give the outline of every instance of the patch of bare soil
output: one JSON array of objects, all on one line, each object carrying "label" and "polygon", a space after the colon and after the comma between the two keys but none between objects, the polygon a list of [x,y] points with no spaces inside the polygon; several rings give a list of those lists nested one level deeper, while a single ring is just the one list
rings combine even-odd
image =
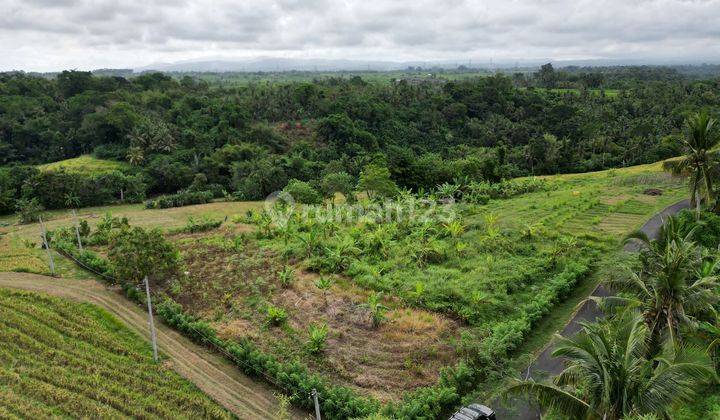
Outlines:
[{"label": "patch of bare soil", "polygon": [[367,300],[368,292],[342,280],[325,295],[314,285],[317,275],[303,273],[291,288],[283,289],[273,296],[273,302],[286,308],[290,314],[289,323],[294,330],[305,330],[309,322],[326,322],[330,332],[326,348],[321,360],[315,361],[315,365],[340,377],[341,383],[370,393],[383,400],[388,400],[400,396],[401,392],[437,383],[440,368],[455,363],[457,358],[455,351],[449,343],[458,333],[459,327],[455,321],[437,314],[417,309],[403,308],[395,302],[387,301],[386,305],[392,309],[387,313],[388,320],[377,328],[373,327],[370,311],[361,305]]},{"label": "patch of bare soil", "polygon": [[[335,383],[353,388],[364,394],[370,394],[385,401],[399,398],[403,392],[437,383],[439,372],[442,367],[454,364],[458,358],[451,344],[459,334],[460,325],[456,321],[436,313],[404,307],[392,297],[385,299],[387,321],[374,328],[368,307],[363,306],[371,292],[355,286],[350,279],[335,278],[335,283],[325,293],[314,284],[320,276],[297,269],[296,280],[288,287],[281,287],[277,274],[283,269],[280,259],[268,251],[248,245],[239,252],[219,246],[193,241],[182,241],[180,247],[190,275],[183,284],[169,287],[168,292],[187,309],[211,322],[221,337],[228,339],[250,339],[260,347],[284,360],[299,359]],[[309,325],[327,323],[329,332],[325,350],[319,355],[311,355],[306,351]],[[267,322],[266,309],[268,305],[282,307],[288,314],[287,322],[281,326],[272,326]]]}]

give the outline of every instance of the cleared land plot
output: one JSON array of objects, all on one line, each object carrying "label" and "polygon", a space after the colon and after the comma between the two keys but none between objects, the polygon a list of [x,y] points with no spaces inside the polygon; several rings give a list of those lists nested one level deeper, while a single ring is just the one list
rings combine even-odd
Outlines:
[{"label": "cleared land plot", "polygon": [[[168,285],[165,292],[183,305],[184,309],[210,322],[224,338],[247,339],[282,360],[302,359],[309,367],[332,381],[384,400],[396,400],[403,392],[436,383],[441,367],[451,366],[468,355],[486,354],[489,348],[499,352],[492,357],[523,357],[538,350],[571,314],[574,304],[561,303],[562,299],[578,300],[600,280],[595,274],[617,264],[621,237],[638,227],[656,211],[686,196],[683,181],[664,174],[658,164],[593,173],[544,177],[551,188],[506,199],[493,199],[486,205],[456,205],[462,229],[453,236],[443,233],[449,228],[441,222],[429,227],[341,222],[318,239],[309,236],[313,223],[292,227],[287,235],[277,231],[269,235],[256,234],[256,227],[231,222],[251,209],[262,209],[261,203],[218,203],[163,210],[146,210],[137,205],[84,209],[80,215],[94,224],[106,211],[129,218],[131,224],[169,228],[183,226],[189,217],[231,218],[220,229],[195,234],[168,235],[180,248],[189,274],[185,280]],[[309,355],[307,348],[310,324],[328,324],[327,348],[321,355]],[[383,291],[382,303],[389,308],[388,321],[376,328],[372,326],[366,299],[376,291]],[[36,234],[37,225],[4,227],[8,237],[26,238]],[[268,322],[268,306],[284,309],[288,321],[277,327]],[[295,268],[295,281],[284,287],[278,275],[285,265]],[[72,224],[67,212],[52,212],[51,227]],[[317,287],[318,271],[335,282],[324,291]],[[647,188],[661,189],[661,196],[645,195]],[[319,242],[308,251],[311,239]],[[536,305],[539,299],[546,301],[541,308]]]}]

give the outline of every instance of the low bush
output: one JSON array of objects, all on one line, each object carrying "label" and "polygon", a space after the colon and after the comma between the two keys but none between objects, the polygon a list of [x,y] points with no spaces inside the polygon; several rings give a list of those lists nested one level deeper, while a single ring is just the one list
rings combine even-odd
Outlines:
[{"label": "low bush", "polygon": [[21,199],[17,200],[16,205],[16,209],[18,213],[19,217],[19,223],[24,224],[34,223],[38,221],[44,208],[36,197],[29,199]]},{"label": "low bush", "polygon": [[317,354],[323,351],[325,347],[327,339],[328,333],[328,328],[327,324],[322,324],[318,325],[312,324],[309,327],[309,340],[307,345],[308,351],[312,354]]},{"label": "low bush", "polygon": [[199,204],[205,204],[209,202],[213,199],[214,195],[212,191],[206,191],[192,192],[187,191],[174,194],[161,196],[153,200],[146,201],[145,206],[148,209],[161,209],[185,206]]},{"label": "low bush", "polygon": [[212,220],[206,216],[196,219],[191,216],[183,227],[170,230],[169,233],[173,234],[180,233],[193,233],[202,232],[210,230],[215,229],[221,226],[223,222],[222,220]]},{"label": "low bush", "polygon": [[527,193],[539,191],[547,191],[553,189],[554,185],[540,178],[532,177],[533,178],[507,180],[495,183],[485,182],[472,182],[467,185],[462,194],[461,200],[484,205],[483,201],[487,202],[488,199],[504,199]]}]

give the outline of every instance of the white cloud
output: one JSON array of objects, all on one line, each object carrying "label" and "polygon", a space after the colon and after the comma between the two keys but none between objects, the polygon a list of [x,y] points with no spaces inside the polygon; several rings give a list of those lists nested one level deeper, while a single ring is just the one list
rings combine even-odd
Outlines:
[{"label": "white cloud", "polygon": [[66,68],[133,67],[159,61],[171,61],[206,57],[235,57],[268,56],[405,60],[464,59],[551,59],[581,58],[706,59],[720,56],[720,0],[485,0],[386,0],[243,0],[182,1],[164,0],[3,0],[0,11],[0,69],[55,70]]}]

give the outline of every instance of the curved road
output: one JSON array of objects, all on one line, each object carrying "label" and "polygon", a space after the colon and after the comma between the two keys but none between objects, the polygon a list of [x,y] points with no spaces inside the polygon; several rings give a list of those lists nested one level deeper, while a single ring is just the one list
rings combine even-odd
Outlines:
[{"label": "curved road", "polygon": [[[222,357],[192,342],[184,336],[161,323],[156,323],[159,348],[170,360],[174,369],[220,404],[242,419],[273,418],[279,406],[271,388],[242,374],[238,368]],[[0,273],[0,287],[12,288],[45,293],[73,300],[90,303],[101,307],[111,313],[137,334],[149,341],[148,321],[147,314],[138,306],[131,303],[122,295],[93,280],[78,280],[55,278],[32,274],[31,273]],[[298,411],[293,413],[294,417],[303,418],[304,414]]]},{"label": "curved road", "polygon": [[[564,368],[563,359],[552,357],[553,347],[551,341],[532,364],[522,373],[522,378],[533,378],[537,380],[558,375]],[[533,420],[541,418],[538,408],[530,405],[525,399],[513,399],[509,403],[513,408],[506,408],[498,404],[494,407],[499,419]],[[572,336],[581,329],[580,322],[592,322],[603,316],[602,312],[594,302],[586,301],[560,333],[564,336]],[[640,229],[652,239],[657,237],[665,219],[669,216],[675,214],[684,209],[690,208],[689,200],[684,200],[667,207],[648,220]],[[610,292],[600,283],[591,295],[602,297],[609,296]],[[634,241],[625,245],[624,250],[628,252],[638,252],[641,246]]]}]

